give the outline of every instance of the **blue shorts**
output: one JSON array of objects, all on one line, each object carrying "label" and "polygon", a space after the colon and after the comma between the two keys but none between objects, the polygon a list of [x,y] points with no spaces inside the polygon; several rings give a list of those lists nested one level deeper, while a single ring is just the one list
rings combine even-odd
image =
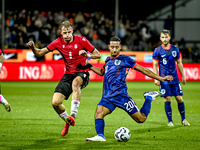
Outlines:
[{"label": "blue shorts", "polygon": [[108,98],[102,97],[102,98],[98,104],[99,105],[101,105],[109,109],[110,109],[111,113],[115,110],[116,107],[118,107],[124,110],[130,115],[131,115],[139,111],[138,107],[137,106],[130,96],[125,96],[117,95],[119,96]]},{"label": "blue shorts", "polygon": [[160,91],[162,94],[161,98],[162,97],[171,96],[183,95],[183,93],[180,83],[172,84],[168,84],[161,82]]}]

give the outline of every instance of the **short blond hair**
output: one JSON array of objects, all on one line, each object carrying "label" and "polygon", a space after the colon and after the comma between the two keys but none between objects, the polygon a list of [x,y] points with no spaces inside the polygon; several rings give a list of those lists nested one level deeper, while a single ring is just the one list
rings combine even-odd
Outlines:
[{"label": "short blond hair", "polygon": [[73,29],[73,25],[68,21],[65,21],[60,24],[60,29],[61,31],[63,27],[67,28],[72,27]]}]

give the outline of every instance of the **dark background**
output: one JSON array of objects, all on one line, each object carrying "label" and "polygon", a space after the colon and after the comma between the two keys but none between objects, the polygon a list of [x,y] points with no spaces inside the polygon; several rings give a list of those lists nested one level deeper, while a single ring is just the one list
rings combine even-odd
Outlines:
[{"label": "dark background", "polygon": [[[30,0],[5,0],[5,10],[20,10],[24,9],[29,10],[37,10],[41,11],[42,10],[47,11],[49,10],[53,11],[57,11],[61,10],[65,12],[77,12],[81,11],[84,12],[88,12],[101,11],[107,14],[114,15],[115,11],[115,0],[61,0]],[[129,17],[136,21],[146,19],[147,16],[154,12],[159,10],[168,5],[171,4],[177,0],[160,1],[162,0],[119,0],[119,14],[125,14]]]}]

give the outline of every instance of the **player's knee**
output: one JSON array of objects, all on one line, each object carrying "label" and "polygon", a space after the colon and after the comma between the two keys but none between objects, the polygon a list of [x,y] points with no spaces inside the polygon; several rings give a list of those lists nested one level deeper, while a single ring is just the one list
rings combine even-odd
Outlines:
[{"label": "player's knee", "polygon": [[146,120],[146,118],[139,118],[139,119],[135,121],[138,123],[144,123]]},{"label": "player's knee", "polygon": [[55,108],[61,105],[63,102],[65,98],[65,96],[61,93],[54,93],[52,100],[52,106]]},{"label": "player's knee", "polygon": [[184,102],[183,101],[183,100],[182,96],[177,96],[175,97],[177,102],[180,103]]},{"label": "player's knee", "polygon": [[136,121],[138,123],[144,123],[147,118],[145,114],[140,112],[137,112],[131,115],[132,119]]},{"label": "player's knee", "polygon": [[62,99],[57,99],[53,98],[52,101],[52,105],[55,109],[55,107],[59,107],[59,105],[61,105],[63,101]]},{"label": "player's knee", "polygon": [[165,100],[165,102],[170,102],[171,100],[171,98],[172,97],[168,96],[164,98]]},{"label": "player's knee", "polygon": [[144,123],[145,122],[147,117],[143,115],[141,115],[137,117],[132,118],[138,123]]},{"label": "player's knee", "polygon": [[102,120],[104,116],[103,113],[104,112],[97,111],[95,113],[95,119],[101,118]]},{"label": "player's knee", "polygon": [[78,91],[76,90],[80,89],[81,84],[81,80],[79,79],[75,79],[72,83],[72,87],[73,91]]},{"label": "player's knee", "polygon": [[60,105],[57,101],[53,99],[52,102],[52,106],[55,107],[59,106]]}]

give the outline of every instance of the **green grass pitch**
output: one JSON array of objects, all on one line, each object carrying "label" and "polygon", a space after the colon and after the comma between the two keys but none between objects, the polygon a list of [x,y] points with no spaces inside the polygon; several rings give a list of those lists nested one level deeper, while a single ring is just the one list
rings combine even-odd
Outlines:
[{"label": "green grass pitch", "polygon": [[[160,97],[153,101],[151,111],[145,123],[139,124],[132,120],[127,113],[120,109],[116,109],[113,113],[105,117],[105,132],[106,142],[88,142],[84,140],[88,137],[96,136],[94,120],[94,115],[97,104],[102,94],[102,82],[90,82],[86,88],[82,90],[82,96],[78,114],[77,115],[76,124],[74,127],[70,127],[68,135],[63,138],[60,134],[64,124],[63,120],[61,120],[52,107],[51,102],[54,89],[58,82],[39,82],[1,82],[1,89],[2,93],[12,106],[12,110],[8,114],[1,104],[0,107],[0,149],[5,150],[31,149],[60,150],[103,150],[107,149],[116,150],[138,150],[142,149],[146,150],[150,149],[159,150],[163,149],[170,150],[183,150],[200,149],[200,82],[187,82],[187,84],[182,86],[184,94],[184,99],[186,110],[186,117],[192,126],[186,127],[182,126],[181,119],[175,99],[172,97],[172,114],[175,127],[167,127],[167,118],[164,111],[164,99]],[[140,109],[144,101],[143,94],[146,91],[151,91],[158,90],[158,87],[152,82],[127,82],[129,93]],[[117,142],[114,137],[114,131],[121,126],[127,127],[131,133],[131,139],[127,142]],[[70,114],[71,96],[70,100],[63,102],[67,109],[68,114]]]}]

